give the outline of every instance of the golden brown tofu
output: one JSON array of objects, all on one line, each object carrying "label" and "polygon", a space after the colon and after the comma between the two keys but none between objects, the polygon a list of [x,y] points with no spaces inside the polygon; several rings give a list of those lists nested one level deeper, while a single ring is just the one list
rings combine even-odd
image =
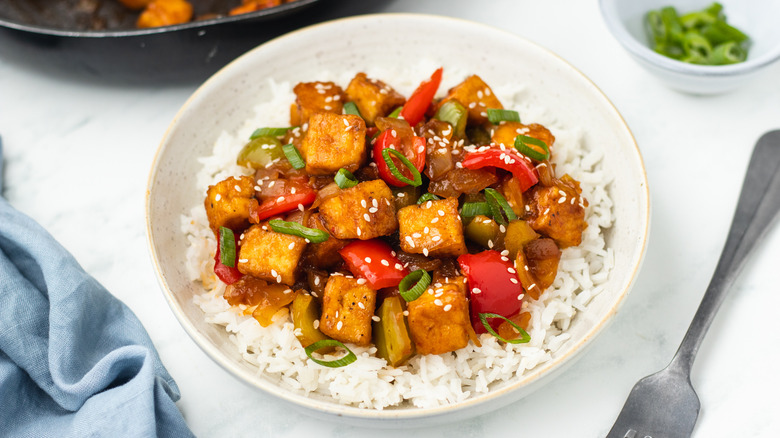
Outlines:
[{"label": "golden brown tofu", "polygon": [[360,117],[353,115],[340,115],[324,112],[317,112],[310,117],[308,130],[301,143],[301,153],[306,162],[306,172],[311,175],[331,175],[336,173],[341,167],[351,171],[356,171],[368,157],[365,142],[366,129],[365,122]]},{"label": "golden brown tofu", "polygon": [[379,116],[385,116],[390,113],[396,108],[405,104],[405,98],[391,87],[379,80],[368,78],[365,73],[360,72],[354,77],[349,84],[346,91],[349,100],[355,103],[363,118],[368,126],[374,126],[375,119]]},{"label": "golden brown tofu", "polygon": [[465,79],[463,82],[449,90],[447,95],[439,104],[439,106],[450,99],[455,99],[465,107],[468,111],[468,126],[482,125],[488,122],[487,113],[488,108],[502,109],[503,105],[494,94],[489,86],[477,75],[472,75]]},{"label": "golden brown tofu", "polygon": [[366,240],[391,234],[398,229],[393,193],[383,180],[373,180],[360,183],[353,187],[339,191],[338,195],[329,198],[322,202],[319,209],[321,220],[328,232],[337,239],[357,239]]},{"label": "golden brown tofu", "polygon": [[331,275],[325,288],[322,304],[322,315],[320,319],[319,329],[326,335],[339,341],[352,343],[362,346],[370,345],[372,337],[372,317],[374,313],[376,300],[376,292],[368,287],[365,282],[354,278],[341,275]]},{"label": "golden brown tofu", "polygon": [[330,112],[334,114],[342,114],[343,102],[345,96],[342,89],[333,82],[303,82],[297,84],[293,90],[296,96],[297,116],[301,124],[307,123],[312,115],[317,112]]},{"label": "golden brown tofu", "polygon": [[399,234],[401,248],[404,252],[421,254],[433,257],[455,257],[466,253],[467,249],[465,244],[463,227],[458,210],[458,198],[445,198],[447,199],[429,201],[419,205],[411,205],[398,210]]},{"label": "golden brown tofu", "polygon": [[407,304],[410,334],[415,343],[417,354],[440,354],[456,350],[464,347],[468,344],[470,327],[469,307],[465,292],[458,281],[435,284],[431,287],[417,299]]},{"label": "golden brown tofu", "polygon": [[[343,262],[343,260],[337,252],[350,243],[350,240],[343,240],[330,236],[325,242],[308,244],[304,256],[305,260],[311,265],[317,268],[324,269],[330,269]],[[327,231],[321,221],[319,213],[314,213],[308,218],[307,227]]]},{"label": "golden brown tofu", "polygon": [[255,195],[254,183],[253,178],[246,176],[241,177],[230,177],[211,186],[207,190],[207,195],[204,203],[210,227],[216,236],[220,227],[224,226],[235,231],[240,231],[249,226],[249,212],[252,207],[258,205]]},{"label": "golden brown tofu", "polygon": [[266,223],[254,225],[244,232],[240,243],[239,258],[237,266],[239,271],[272,283],[282,283],[288,285],[294,285],[296,278],[296,270],[302,254],[306,246],[305,239],[296,236],[274,232]]},{"label": "golden brown tofu", "polygon": [[529,269],[529,271],[537,281],[536,284],[539,288],[541,292],[552,284],[556,276],[561,255],[561,251],[552,239],[546,238],[535,239],[527,243],[523,248]]},{"label": "golden brown tofu", "polygon": [[544,142],[549,148],[553,145],[555,138],[547,128],[539,124],[533,124],[527,125],[517,122],[503,122],[496,127],[491,138],[492,142],[496,144],[502,144],[508,148],[513,148],[515,143],[515,138],[519,135],[524,135],[538,139]]},{"label": "golden brown tofu", "polygon": [[191,4],[185,0],[154,0],[148,4],[140,15],[136,23],[137,28],[148,28],[172,25],[189,22],[193,15],[193,8]]},{"label": "golden brown tofu", "polygon": [[583,205],[587,202],[581,196],[581,190],[578,183],[565,175],[555,186],[542,186],[538,184],[531,189],[526,203],[529,209],[527,218],[528,222],[534,230],[554,240],[562,248],[581,244],[582,233],[587,227]]}]

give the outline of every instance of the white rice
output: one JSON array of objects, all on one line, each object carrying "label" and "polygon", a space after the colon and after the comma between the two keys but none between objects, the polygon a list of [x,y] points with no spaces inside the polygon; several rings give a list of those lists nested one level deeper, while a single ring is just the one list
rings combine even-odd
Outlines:
[{"label": "white rice", "polygon": [[[583,195],[589,202],[586,212],[587,227],[580,246],[563,250],[557,277],[537,301],[526,297],[523,306],[531,315],[528,331],[532,340],[526,344],[502,344],[489,334],[481,335],[482,348],[471,344],[455,352],[439,355],[417,355],[400,368],[388,367],[383,359],[376,357],[374,347],[365,348],[349,345],[359,358],[356,362],[346,367],[332,369],[318,365],[308,359],[296,337],[291,320],[285,310],[277,314],[271,326],[263,328],[249,315],[244,315],[241,308],[233,308],[223,299],[224,285],[213,275],[213,256],[216,245],[201,202],[182,218],[182,229],[190,243],[186,256],[188,272],[192,280],[203,283],[204,293],[193,298],[203,311],[206,321],[225,327],[232,341],[247,362],[257,367],[258,373],[285,388],[304,395],[317,394],[347,405],[376,409],[394,406],[432,407],[454,403],[488,391],[502,382],[511,382],[551,359],[571,339],[567,331],[578,311],[584,310],[592,299],[601,292],[614,263],[614,252],[605,245],[603,230],[612,226],[612,203],[607,190],[610,179],[601,168],[602,155],[597,149],[590,150],[581,130],[561,125],[551,109],[547,109],[522,88],[512,85],[492,87],[505,107],[519,110],[523,121],[544,124],[556,137],[553,155],[558,175],[568,173],[581,182]],[[197,176],[197,192],[204,195],[206,187],[229,176],[253,173],[235,164],[235,157],[253,130],[260,126],[284,126],[289,123],[287,109],[294,98],[292,84],[271,82],[274,99],[258,104],[255,116],[236,132],[223,132],[215,143],[212,156],[200,158],[203,168]],[[368,70],[369,76],[381,79],[408,96],[419,81],[419,72],[433,71],[436,67],[419,66],[407,76],[394,76]],[[332,80],[344,87],[355,72],[332,76],[322,71],[314,80]],[[445,72],[445,80],[440,90],[446,90],[466,76]],[[394,81],[394,77],[406,78]]]}]

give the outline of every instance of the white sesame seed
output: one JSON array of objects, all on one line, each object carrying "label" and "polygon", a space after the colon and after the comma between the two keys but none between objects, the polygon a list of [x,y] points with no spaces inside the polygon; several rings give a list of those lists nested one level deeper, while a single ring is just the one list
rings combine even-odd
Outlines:
[{"label": "white sesame seed", "polygon": [[409,245],[413,248],[414,246],[414,242],[412,238],[412,237],[407,235],[406,237],[405,235],[405,239]]},{"label": "white sesame seed", "polygon": [[366,213],[362,216],[364,217],[365,221],[370,222],[371,218],[368,213]]},{"label": "white sesame seed", "polygon": [[502,223],[499,227],[499,229],[501,233],[505,233],[506,232],[506,228]]},{"label": "white sesame seed", "polygon": [[361,301],[359,302],[358,303],[358,307],[364,310],[365,310],[366,307],[365,306],[363,302]]},{"label": "white sesame seed", "polygon": [[259,186],[255,185],[254,188],[254,190],[259,191],[260,191],[263,189]]},{"label": "white sesame seed", "polygon": [[522,300],[524,297],[524,293],[523,295],[522,293],[518,295],[517,298],[518,300]]},{"label": "white sesame seed", "polygon": [[338,321],[337,326],[336,324],[336,329],[339,330],[341,330],[343,326],[343,321]]},{"label": "white sesame seed", "polygon": [[357,236],[360,237],[362,233],[361,228],[359,227],[357,227],[356,232],[357,232]]},{"label": "white sesame seed", "polygon": [[443,217],[445,214],[446,213],[442,210],[438,210],[438,212],[437,212],[439,216]]},{"label": "white sesame seed", "polygon": [[273,277],[277,277],[278,275],[277,271],[274,269],[271,270],[271,274]]},{"label": "white sesame seed", "polygon": [[551,208],[546,208],[543,214],[546,215],[549,213],[550,209]]},{"label": "white sesame seed", "polygon": [[389,199],[386,198],[384,199],[387,206],[390,206],[390,202]]},{"label": "white sesame seed", "polygon": [[420,233],[414,233],[413,232],[412,237],[416,239],[422,237]]},{"label": "white sesame seed", "polygon": [[403,270],[403,266],[399,263],[397,263],[393,266],[398,270]]},{"label": "white sesame seed", "polygon": [[428,257],[429,252],[427,248],[423,248],[422,253],[423,251],[424,256]]},{"label": "white sesame seed", "polygon": [[489,248],[493,248],[494,244],[495,243],[491,240],[488,240],[488,246]]},{"label": "white sesame seed", "polygon": [[528,265],[524,265],[524,269],[525,271],[529,271],[529,269]]},{"label": "white sesame seed", "polygon": [[427,200],[426,207],[424,208],[428,209],[431,208],[432,204],[432,202],[430,199],[428,202]]},{"label": "white sesame seed", "polygon": [[514,284],[518,284],[518,280],[515,278],[510,278],[510,282],[512,282]]},{"label": "white sesame seed", "polygon": [[339,313],[338,309],[335,313],[335,318],[338,318],[339,317]]},{"label": "white sesame seed", "polygon": [[462,162],[456,162],[455,167],[458,168],[463,168],[463,166]]},{"label": "white sesame seed", "polygon": [[290,192],[292,193],[290,194],[295,194],[296,192],[296,188],[292,187]]},{"label": "white sesame seed", "polygon": [[304,239],[307,244],[312,242],[307,238],[306,238]]},{"label": "white sesame seed", "polygon": [[423,233],[426,234],[428,234],[430,230],[429,227],[425,226],[427,227],[424,227]]},{"label": "white sesame seed", "polygon": [[482,99],[484,95],[484,94],[482,90],[478,90],[477,93],[477,97],[480,99]]},{"label": "white sesame seed", "polygon": [[434,299],[434,304],[437,306],[442,306],[443,304],[441,300],[440,299],[436,299],[435,301]]},{"label": "white sesame seed", "polygon": [[476,107],[476,103],[475,102],[471,102],[470,104],[469,102],[468,108],[472,109]]},{"label": "white sesame seed", "polygon": [[481,293],[481,289],[477,288],[472,288],[470,293],[477,294]]},{"label": "white sesame seed", "polygon": [[295,244],[296,243],[292,242],[288,245],[288,249],[292,250],[295,246]]},{"label": "white sesame seed", "polygon": [[[318,328],[320,324],[320,321],[318,319],[313,321],[313,326],[315,329],[319,329]],[[314,295],[313,292],[312,295]]]},{"label": "white sesame seed", "polygon": [[392,137],[396,138],[397,136],[397,132],[393,129],[392,131],[391,129],[391,133]]},{"label": "white sesame seed", "polygon": [[288,289],[290,288],[286,289],[282,292],[285,294],[288,294],[292,292],[292,289]]},{"label": "white sesame seed", "polygon": [[499,253],[503,256],[507,256],[509,255],[509,251],[508,250],[504,250]]},{"label": "white sesame seed", "polygon": [[436,242],[442,239],[441,238],[441,237],[437,235],[432,238],[432,241]]},{"label": "white sesame seed", "polygon": [[517,271],[513,268],[509,267],[508,269],[507,267],[507,271],[510,273],[515,274]]},{"label": "white sesame seed", "polygon": [[214,199],[216,200],[214,201],[220,201],[221,199],[221,194],[217,193],[219,194],[216,194]]},{"label": "white sesame seed", "polygon": [[357,279],[356,283],[359,285],[362,285],[366,283],[367,281],[366,279],[362,278],[358,279]]},{"label": "white sesame seed", "polygon": [[239,185],[235,185],[234,187],[236,191],[241,192],[241,187]]},{"label": "white sesame seed", "polygon": [[281,196],[277,198],[277,202],[281,202],[284,201],[285,198],[282,196]]},{"label": "white sesame seed", "polygon": [[404,316],[408,316],[409,314],[408,310],[404,310],[403,313]]},{"label": "white sesame seed", "polygon": [[342,119],[342,120],[345,126],[349,127],[350,125],[349,121],[346,118]]},{"label": "white sesame seed", "polygon": [[271,188],[275,185],[276,181],[274,180],[275,181],[270,181],[268,185],[269,188]]},{"label": "white sesame seed", "polygon": [[366,199],[362,199],[361,201],[361,205],[363,208],[367,208],[367,204],[365,200]]},{"label": "white sesame seed", "polygon": [[382,265],[387,266],[389,267],[390,265],[389,261],[385,260],[387,259],[382,259],[380,262]]},{"label": "white sesame seed", "polygon": [[299,202],[298,207],[298,208],[300,211],[304,211],[304,207],[302,203],[301,205]]},{"label": "white sesame seed", "polygon": [[320,277],[318,276],[316,276],[314,280],[314,284],[317,285],[319,285],[321,281]]},{"label": "white sesame seed", "polygon": [[276,279],[277,283],[281,283],[282,281],[282,276],[280,275],[276,277]]},{"label": "white sesame seed", "polygon": [[372,320],[376,322],[379,322],[380,320],[379,316],[374,315],[373,317],[372,315]]},{"label": "white sesame seed", "polygon": [[240,259],[238,260],[240,264],[241,263],[246,263],[250,260],[243,258],[245,259]]},{"label": "white sesame seed", "polygon": [[501,258],[502,261],[508,262],[509,260],[509,258],[507,257],[502,255]]},{"label": "white sesame seed", "polygon": [[448,304],[444,306],[443,310],[444,312],[448,312],[452,307],[452,305],[450,304]]},{"label": "white sesame seed", "polygon": [[565,196],[561,196],[563,197],[559,198],[558,203],[560,204],[566,202],[566,198]]},{"label": "white sesame seed", "polygon": [[374,207],[370,207],[368,211],[373,214],[373,213],[377,213],[378,212],[378,208]]},{"label": "white sesame seed", "polygon": [[406,196],[407,195],[403,192],[401,192],[397,194],[397,197],[402,198]]},{"label": "white sesame seed", "polygon": [[433,217],[435,218],[431,219],[430,223],[433,224],[437,223],[439,220],[439,218],[437,217]]}]

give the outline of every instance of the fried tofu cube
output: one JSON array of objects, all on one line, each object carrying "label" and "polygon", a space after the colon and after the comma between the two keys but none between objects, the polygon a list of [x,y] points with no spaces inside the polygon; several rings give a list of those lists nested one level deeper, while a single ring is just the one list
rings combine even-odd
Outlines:
[{"label": "fried tofu cube", "polygon": [[272,283],[281,283],[292,286],[296,279],[296,271],[302,254],[307,244],[303,238],[292,235],[274,232],[267,223],[253,225],[244,232],[240,244],[237,268],[241,273],[250,275]]},{"label": "fried tofu cube", "polygon": [[472,75],[465,79],[463,82],[449,90],[447,96],[439,103],[439,107],[445,102],[452,99],[456,100],[466,108],[468,112],[468,126],[482,125],[488,122],[487,112],[487,108],[502,109],[503,105],[494,94],[489,86],[477,75]]},{"label": "fried tofu cube", "polygon": [[470,324],[468,299],[461,282],[455,281],[432,286],[417,299],[407,304],[409,329],[412,338],[415,344],[417,353],[422,354],[441,354],[463,348],[468,344],[471,328]]},{"label": "fried tofu cube", "polygon": [[383,180],[373,180],[360,183],[353,187],[343,190],[337,195],[329,198],[322,202],[319,209],[321,220],[328,232],[337,239],[357,239],[366,240],[391,234],[398,229],[393,193]]},{"label": "fried tofu cube", "polygon": [[[519,122],[502,122],[494,131],[491,139],[494,144],[501,144],[508,148],[513,148],[515,143],[515,138],[519,135],[523,135],[535,138],[541,140],[549,147],[553,145],[555,138],[547,128],[539,124],[535,124],[526,125]],[[533,144],[531,147],[535,147]]]},{"label": "fried tofu cube", "polygon": [[[312,243],[308,244],[303,257],[313,266],[322,269],[330,269],[343,262],[342,258],[338,252],[352,241],[344,240],[336,238],[331,235],[326,241],[319,243]],[[319,213],[314,213],[308,218],[307,227],[327,231],[321,221]]]},{"label": "fried tofu cube", "polygon": [[374,126],[374,122],[377,117],[386,115],[405,103],[405,98],[391,87],[379,80],[368,78],[366,74],[361,72],[356,75],[351,81],[345,91],[349,100],[354,102],[363,118],[368,126]]},{"label": "fried tofu cube", "polygon": [[226,227],[236,231],[240,231],[249,226],[249,213],[251,208],[258,205],[255,195],[254,182],[253,178],[246,176],[240,177],[230,177],[226,179],[208,187],[204,203],[210,227],[217,236],[220,227]]},{"label": "fried tofu cube", "polygon": [[[296,104],[297,108],[296,112],[298,120],[301,124],[307,123],[313,114],[319,112],[330,112],[334,114],[341,114],[343,109],[344,94],[342,89],[333,82],[303,82],[297,84],[293,90],[296,96]],[[293,114],[291,110],[291,119],[293,118]]]},{"label": "fried tofu cube", "polygon": [[458,201],[456,197],[439,200],[432,200],[419,205],[411,205],[398,210],[399,234],[401,249],[406,252],[422,254],[433,257],[454,257],[467,253],[464,235],[463,227],[458,210]]},{"label": "fried tofu cube", "polygon": [[353,115],[340,115],[323,112],[312,114],[309,120],[309,127],[301,143],[301,153],[306,162],[306,172],[311,175],[331,175],[336,173],[341,167],[351,171],[356,171],[367,158],[367,151],[365,143],[366,129],[365,122],[360,117]]},{"label": "fried tofu cube", "polygon": [[581,196],[580,184],[566,175],[554,185],[547,187],[538,184],[531,189],[527,204],[529,209],[527,220],[534,230],[553,239],[562,248],[579,245],[582,239],[582,232],[587,228],[584,206],[586,202]]},{"label": "fried tofu cube", "polygon": [[548,238],[533,239],[525,245],[523,249],[530,273],[537,280],[536,284],[541,292],[552,284],[556,277],[561,256],[561,251],[553,240]]},{"label": "fried tofu cube", "polygon": [[341,275],[330,275],[324,291],[322,300],[322,314],[320,320],[319,328],[325,335],[342,342],[347,342],[362,346],[370,345],[372,338],[372,318],[374,314],[376,299],[376,292],[368,287],[365,282],[352,277],[348,277]]}]

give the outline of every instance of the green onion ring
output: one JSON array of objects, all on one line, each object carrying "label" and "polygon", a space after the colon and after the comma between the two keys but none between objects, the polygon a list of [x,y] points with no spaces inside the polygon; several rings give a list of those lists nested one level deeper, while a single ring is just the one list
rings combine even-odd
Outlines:
[{"label": "green onion ring", "polygon": [[500,109],[488,108],[487,113],[489,121],[494,124],[498,124],[503,121],[514,122],[520,122],[520,117],[518,112],[513,110]]},{"label": "green onion ring", "polygon": [[334,180],[340,189],[344,189],[352,187],[358,184],[358,181],[354,175],[349,171],[343,168],[342,168],[335,174]]},{"label": "green onion ring", "polygon": [[479,215],[490,215],[491,211],[487,202],[468,202],[464,203],[460,213],[462,217],[473,217]]},{"label": "green onion ring", "polygon": [[[524,155],[536,161],[543,161],[550,158],[550,153],[548,145],[543,141],[533,137],[522,135],[515,136],[515,143],[514,145],[517,150]],[[537,146],[543,149],[545,153],[542,153],[528,146],[528,144]]]},{"label": "green onion ring", "polygon": [[293,127],[266,127],[262,128],[258,128],[251,134],[250,139],[251,140],[261,136],[268,136],[277,137],[286,134],[288,130],[295,128]]},{"label": "green onion ring", "polygon": [[305,168],[306,164],[297,148],[292,144],[288,144],[281,147],[286,157],[294,169],[300,169]]},{"label": "green onion ring", "polygon": [[296,222],[291,222],[278,219],[269,220],[269,224],[274,232],[292,235],[306,239],[314,243],[321,243],[329,239],[329,235],[326,231],[306,227]]},{"label": "green onion ring", "polygon": [[[518,219],[517,215],[514,212],[511,207],[501,193],[491,188],[485,188],[485,196],[489,207],[493,216],[494,220],[500,224],[505,225],[510,221]],[[505,214],[506,220],[504,217]]]},{"label": "green onion ring", "polygon": [[219,231],[220,262],[227,267],[235,267],[236,251],[234,232],[229,228],[222,226]]},{"label": "green onion ring", "polygon": [[[351,350],[342,343],[336,340],[330,339],[322,339],[311,344],[305,348],[305,353],[311,360],[320,365],[331,368],[336,368],[348,365],[356,361],[357,357]],[[346,355],[338,359],[330,361],[326,361],[314,358],[311,353],[326,347],[341,347],[347,351]]]},{"label": "green onion ring", "polygon": [[[410,302],[415,300],[421,296],[427,289],[431,282],[431,278],[427,271],[423,269],[419,269],[414,271],[403,278],[399,284],[399,293],[406,302]],[[414,283],[414,285],[410,288],[410,283]]]},{"label": "green onion ring", "polygon": [[[528,343],[531,339],[529,334],[517,324],[505,317],[494,313],[479,313],[478,316],[486,330],[492,335],[501,341],[513,344]],[[516,329],[520,334],[520,338],[508,340],[499,335],[490,325],[487,321],[488,318],[500,318],[506,321]]]},{"label": "green onion ring", "polygon": [[436,200],[440,200],[441,198],[431,193],[425,193],[417,200],[416,204],[419,205],[424,203],[428,201]]},{"label": "green onion ring", "polygon": [[355,115],[361,117],[362,117],[359,110],[354,102],[346,102],[343,106],[343,110],[345,114]]},{"label": "green onion ring", "polygon": [[[402,182],[416,187],[422,185],[422,180],[419,172],[407,157],[405,157],[400,151],[389,148],[382,149],[382,156],[392,175],[397,179]],[[403,175],[398,169],[389,154],[395,155],[413,175],[413,180]]]},{"label": "green onion ring", "polygon": [[403,107],[401,106],[399,106],[386,117],[393,118],[398,118],[401,112]]}]

